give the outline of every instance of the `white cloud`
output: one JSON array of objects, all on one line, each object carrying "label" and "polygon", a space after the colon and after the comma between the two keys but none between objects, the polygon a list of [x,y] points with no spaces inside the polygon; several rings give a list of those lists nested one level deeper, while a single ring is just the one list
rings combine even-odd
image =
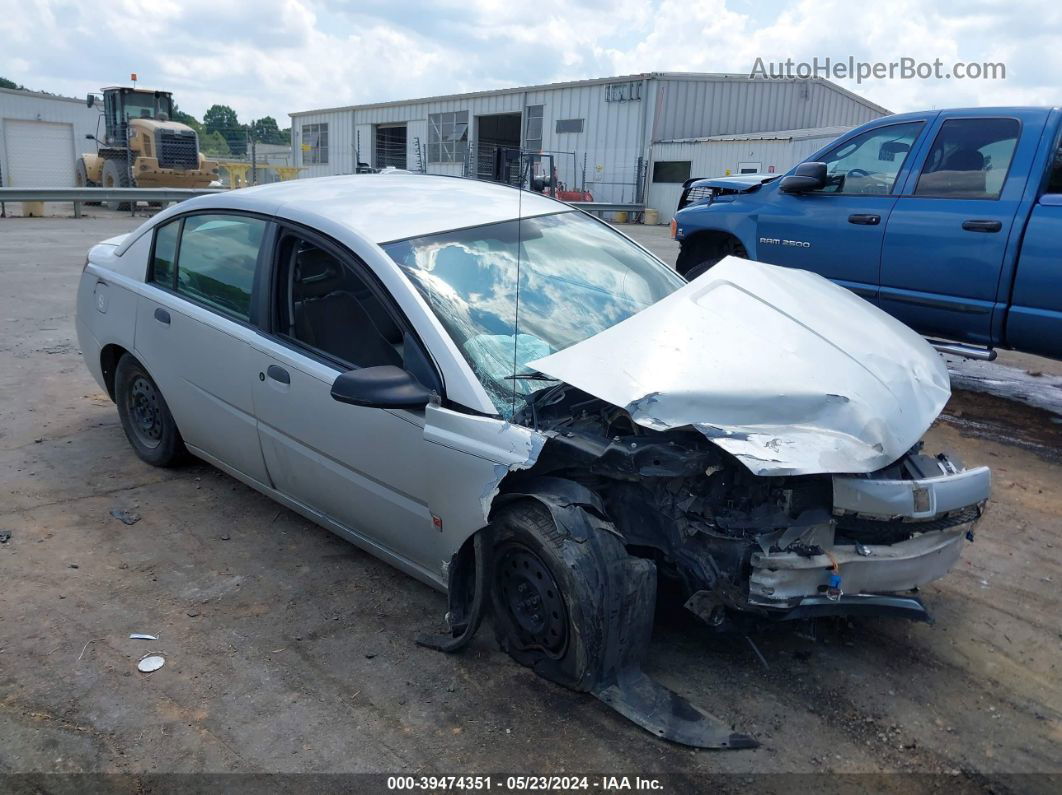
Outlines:
[{"label": "white cloud", "polygon": [[0,75],[34,88],[78,96],[138,73],[142,84],[171,89],[182,108],[199,116],[213,102],[232,105],[244,120],[271,114],[284,124],[289,111],[512,85],[657,70],[748,73],[757,57],[769,61],[853,58],[870,62],[913,58],[1006,63],[1006,81],[913,80],[839,81],[847,87],[893,110],[964,105],[1056,103],[1055,76],[1062,72],[1062,4],[1049,0],[943,0],[932,5],[913,0],[894,0],[885,6],[864,6],[838,0],[799,0],[754,6],[742,0],[662,0],[621,4],[606,0],[444,0],[428,6],[407,0],[367,0],[332,4],[311,0],[158,0],[149,4],[125,0],[96,4],[72,4],[67,0],[0,0],[5,25],[0,33]]}]

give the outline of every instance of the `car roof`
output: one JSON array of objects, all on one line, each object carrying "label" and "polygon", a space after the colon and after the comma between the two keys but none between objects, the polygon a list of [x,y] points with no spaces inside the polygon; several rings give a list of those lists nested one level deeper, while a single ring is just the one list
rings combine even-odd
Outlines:
[{"label": "car roof", "polygon": [[507,185],[457,177],[391,173],[296,179],[205,196],[184,202],[177,206],[179,212],[193,209],[226,208],[254,211],[302,221],[328,221],[345,227],[376,243],[382,243],[467,227],[572,210],[570,206],[537,193],[518,190]]}]

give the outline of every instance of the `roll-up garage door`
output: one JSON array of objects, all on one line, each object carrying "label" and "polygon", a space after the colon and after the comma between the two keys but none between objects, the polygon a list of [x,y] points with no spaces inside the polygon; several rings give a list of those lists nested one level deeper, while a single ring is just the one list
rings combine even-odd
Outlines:
[{"label": "roll-up garage door", "polygon": [[71,187],[75,185],[73,131],[71,124],[5,119],[3,123],[4,146],[6,151],[6,170],[3,181],[6,187]]}]

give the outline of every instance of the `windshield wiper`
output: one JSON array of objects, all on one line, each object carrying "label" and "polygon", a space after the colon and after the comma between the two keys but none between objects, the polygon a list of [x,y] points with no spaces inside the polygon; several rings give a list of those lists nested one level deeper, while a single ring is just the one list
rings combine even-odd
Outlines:
[{"label": "windshield wiper", "polygon": [[558,379],[551,377],[537,371],[526,373],[519,373],[504,377],[504,380],[529,380],[553,382],[558,381]]}]

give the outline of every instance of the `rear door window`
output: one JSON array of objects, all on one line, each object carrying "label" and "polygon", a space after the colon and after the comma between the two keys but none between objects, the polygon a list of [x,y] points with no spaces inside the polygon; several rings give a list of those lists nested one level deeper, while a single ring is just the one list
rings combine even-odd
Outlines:
[{"label": "rear door window", "polygon": [[999,199],[1020,134],[1020,124],[1017,119],[994,118],[965,118],[945,120],[932,145],[918,180],[915,195],[940,198]]},{"label": "rear door window", "polygon": [[233,214],[216,213],[186,216],[161,226],[156,230],[152,260],[150,281],[171,289],[192,300],[238,320],[250,321],[251,300],[259,253],[268,223],[261,219]]},{"label": "rear door window", "polygon": [[1062,193],[1062,143],[1055,151],[1049,167],[1048,183],[1045,192],[1049,194],[1058,194]]}]

